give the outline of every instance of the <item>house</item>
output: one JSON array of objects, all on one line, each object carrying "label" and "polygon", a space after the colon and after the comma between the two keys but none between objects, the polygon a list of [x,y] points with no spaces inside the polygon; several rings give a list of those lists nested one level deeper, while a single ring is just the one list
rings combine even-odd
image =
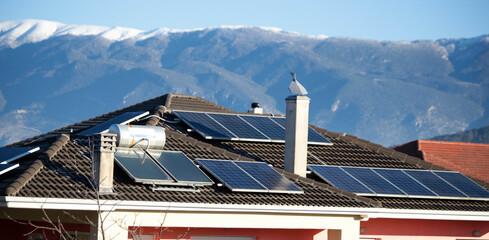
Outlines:
[{"label": "house", "polygon": [[[328,131],[311,125],[311,129],[296,125],[293,140],[305,142],[307,149],[291,148],[288,131],[284,141],[261,141],[254,139],[219,138],[209,132],[203,119],[224,115],[236,118],[236,112],[199,97],[174,94],[167,94],[144,102],[12,144],[3,148],[40,149],[10,162],[20,165],[1,174],[0,223],[5,239],[58,239],[71,236],[80,239],[253,239],[261,240],[278,239],[465,239],[489,239],[489,198],[424,197],[355,193],[336,187],[311,170],[311,165],[354,167],[361,170],[372,168],[383,170],[407,169],[415,172],[429,170],[446,171],[442,167],[350,135]],[[132,157],[129,153],[119,150],[123,135],[95,134],[112,122],[129,123],[133,126],[164,127],[166,142],[156,146],[164,146],[162,151],[182,152],[212,181],[186,185],[175,176],[180,172],[167,171],[174,181],[167,184],[156,184],[143,176],[161,167],[131,169],[121,161]],[[241,167],[234,177],[227,176],[227,171],[217,172],[222,168],[212,168],[213,159],[230,167],[252,165],[280,179],[280,186],[265,187],[269,180],[251,177],[263,186],[249,186],[237,187],[246,176],[255,176],[260,171],[249,171]],[[152,138],[147,135],[129,145],[140,144],[148,150],[137,150],[145,158],[140,163],[155,164],[155,160],[147,158]],[[268,120],[279,121],[286,120],[253,112],[239,115],[240,119],[266,116]],[[303,136],[305,131],[318,134],[319,144],[308,144]],[[241,129],[244,135],[261,128],[258,123],[253,128]],[[303,102],[287,99],[299,107]],[[305,162],[294,162],[301,158],[309,164],[307,172]],[[487,190],[489,186],[486,182],[478,182]],[[304,121],[298,113],[295,122]],[[135,113],[135,118],[121,119]],[[298,111],[288,108],[287,113]],[[291,129],[287,120],[287,131]]]},{"label": "house", "polygon": [[482,181],[489,182],[489,144],[476,143],[454,142],[427,140],[417,140],[395,147],[394,149],[412,156],[417,157],[423,160],[454,171],[458,171],[466,175]]}]

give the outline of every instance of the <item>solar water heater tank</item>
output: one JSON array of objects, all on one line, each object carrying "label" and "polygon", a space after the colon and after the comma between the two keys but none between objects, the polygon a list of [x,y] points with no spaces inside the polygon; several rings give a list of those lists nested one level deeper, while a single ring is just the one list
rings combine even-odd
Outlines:
[{"label": "solar water heater tank", "polygon": [[166,139],[166,135],[163,127],[155,126],[129,125],[112,124],[109,129],[109,133],[113,133],[117,134],[116,140],[117,147],[130,148],[157,149],[163,149]]}]

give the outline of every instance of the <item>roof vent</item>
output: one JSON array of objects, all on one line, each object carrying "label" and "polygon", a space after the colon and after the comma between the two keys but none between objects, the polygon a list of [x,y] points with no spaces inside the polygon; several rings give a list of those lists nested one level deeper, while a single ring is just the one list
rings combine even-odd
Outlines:
[{"label": "roof vent", "polygon": [[260,108],[260,106],[258,102],[253,102],[251,105],[251,109],[248,110],[248,113],[257,114],[263,114],[263,108]]}]

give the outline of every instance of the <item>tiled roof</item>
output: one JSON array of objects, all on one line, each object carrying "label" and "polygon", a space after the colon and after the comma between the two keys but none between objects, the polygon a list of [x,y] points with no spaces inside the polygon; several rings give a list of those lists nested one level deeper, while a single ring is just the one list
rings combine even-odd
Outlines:
[{"label": "tiled roof", "polygon": [[464,174],[483,181],[487,183],[489,182],[489,144],[455,142],[453,142],[426,140],[418,140],[396,147],[395,149],[413,156],[419,157],[425,161],[435,164],[454,171],[458,171]]},{"label": "tiled roof", "polygon": [[[270,164],[304,190],[304,194],[237,193],[216,185],[200,187],[200,192],[154,191],[147,185],[135,183],[116,165],[114,175],[114,190],[117,195],[104,195],[102,198],[137,201],[154,201],[229,204],[314,206],[341,207],[379,207],[407,209],[445,210],[464,211],[489,211],[489,201],[392,198],[372,198],[362,197],[335,188],[312,176],[305,178],[282,171],[284,144],[271,143],[231,142],[224,141],[206,140],[194,132],[188,132],[186,124],[160,121],[161,118],[172,120],[171,110],[211,111],[233,113],[233,111],[197,97],[191,96],[168,94],[160,97],[53,131],[12,145],[17,146],[38,145],[42,147],[41,154],[29,156],[19,160],[21,167],[1,177],[0,193],[11,196],[69,198],[83,199],[94,198],[93,189],[88,181],[91,168],[87,138],[75,135],[80,132],[121,113],[131,111],[151,111],[151,118],[132,124],[163,125],[167,134],[166,150],[176,150],[184,152],[190,159],[203,158],[251,161],[262,161]],[[444,169],[435,165],[427,163],[419,159],[346,134],[335,133],[312,126],[334,143],[330,146],[309,146],[308,163],[387,168],[434,169]],[[60,133],[67,134],[60,137]]]}]

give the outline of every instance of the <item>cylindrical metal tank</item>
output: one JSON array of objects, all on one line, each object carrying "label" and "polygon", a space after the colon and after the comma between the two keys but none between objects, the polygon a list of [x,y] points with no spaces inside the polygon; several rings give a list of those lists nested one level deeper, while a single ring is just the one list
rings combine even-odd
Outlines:
[{"label": "cylindrical metal tank", "polygon": [[166,139],[166,135],[163,127],[155,126],[128,125],[127,125],[114,124],[109,127],[109,133],[113,133],[118,134],[116,138],[118,147],[134,148],[153,149],[163,149]]}]

